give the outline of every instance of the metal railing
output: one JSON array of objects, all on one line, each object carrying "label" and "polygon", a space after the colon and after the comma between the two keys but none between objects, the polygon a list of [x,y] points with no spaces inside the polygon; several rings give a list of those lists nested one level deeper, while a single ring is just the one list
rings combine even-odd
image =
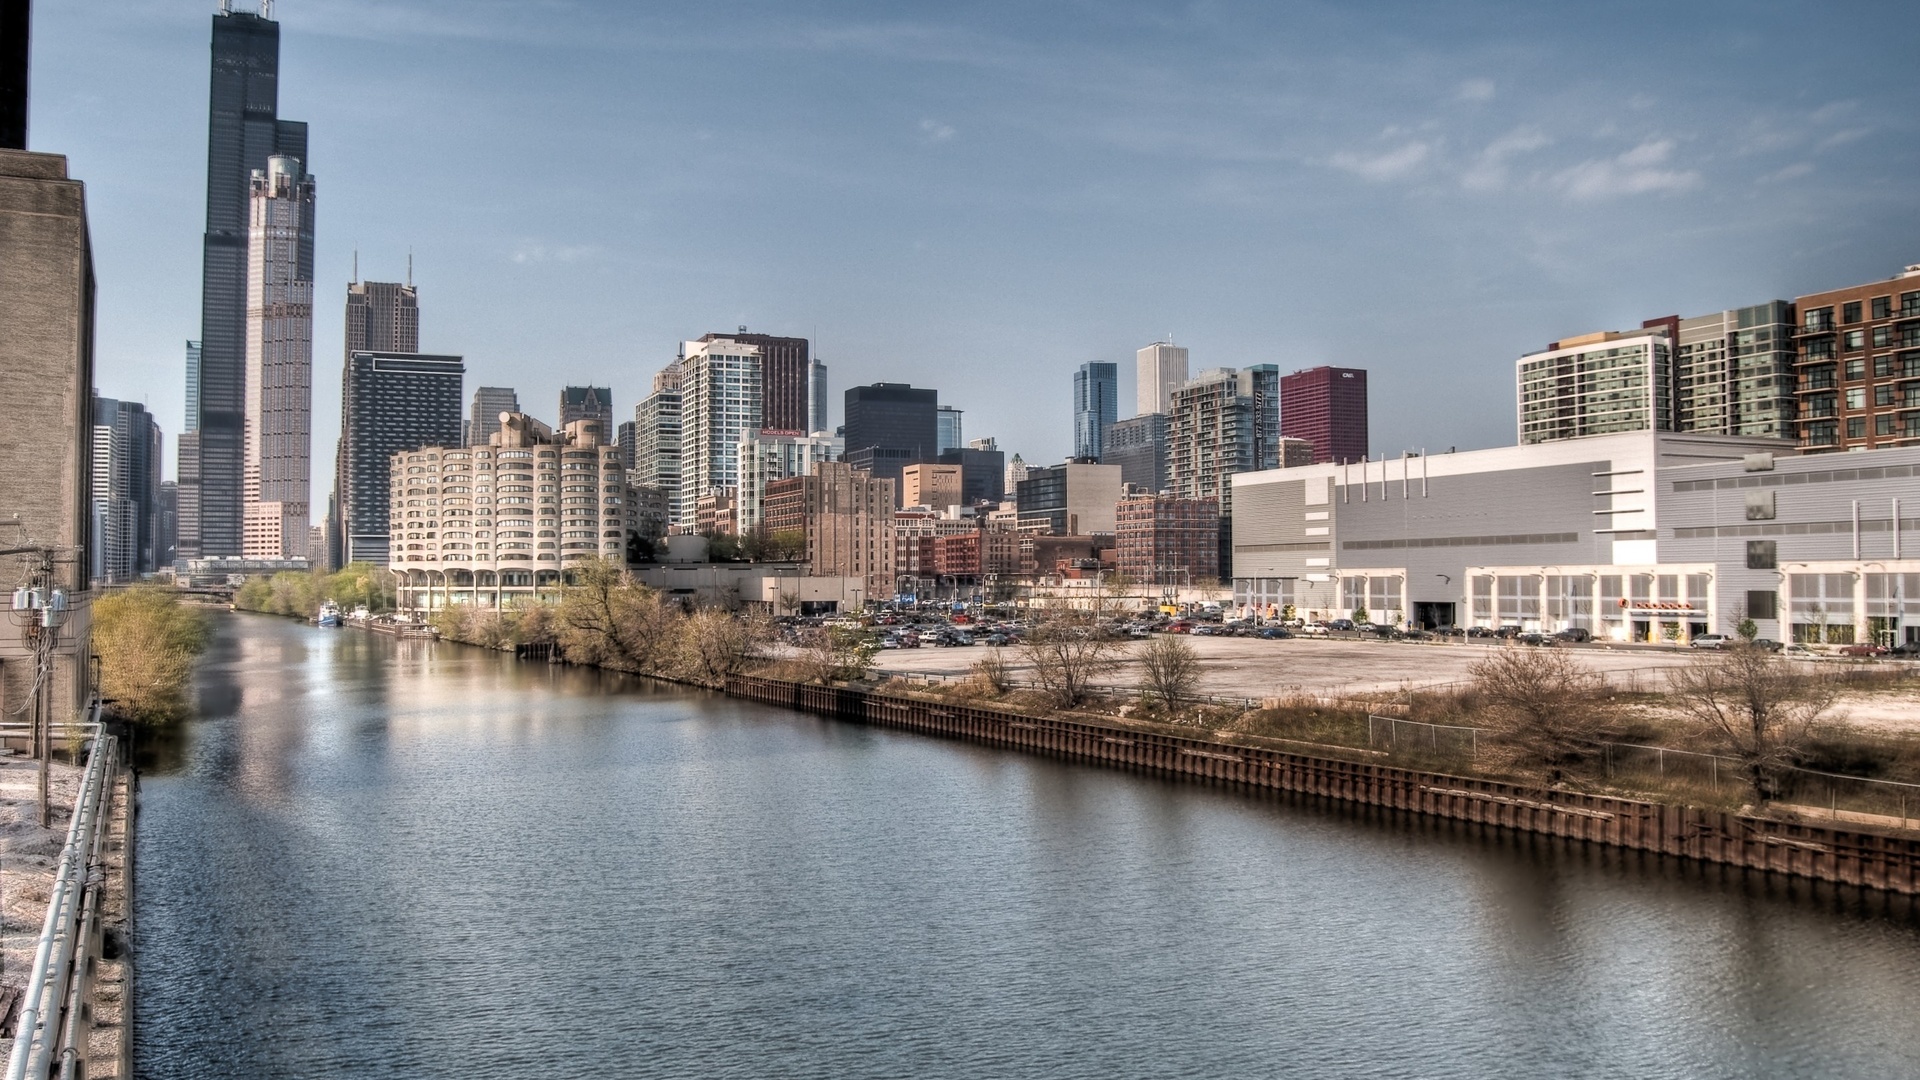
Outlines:
[{"label": "metal railing", "polygon": [[94,912],[101,884],[92,871],[99,865],[108,830],[101,823],[111,800],[112,780],[117,768],[118,740],[103,734],[96,702],[91,722],[64,726],[68,733],[82,732],[93,741],[60,856],[17,1025],[5,1080],[43,1080],[51,1075],[54,1059],[79,1033],[78,1000],[84,990],[83,980],[74,979],[75,968],[87,956],[79,946]]}]

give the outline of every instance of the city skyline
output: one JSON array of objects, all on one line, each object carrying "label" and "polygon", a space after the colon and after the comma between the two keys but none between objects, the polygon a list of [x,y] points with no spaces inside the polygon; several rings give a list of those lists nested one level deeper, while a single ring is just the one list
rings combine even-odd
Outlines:
[{"label": "city skyline", "polygon": [[[1070,404],[1056,395],[997,395],[1039,352],[1056,378],[1089,361],[1118,362],[1130,396],[1128,353],[1169,332],[1194,350],[1194,365],[1358,366],[1375,371],[1376,454],[1419,445],[1500,445],[1511,425],[1498,401],[1516,358],[1546,342],[1667,312],[1715,312],[1888,275],[1914,258],[1899,178],[1915,157],[1911,87],[1880,85],[1871,72],[1905,54],[1914,33],[1899,19],[1835,19],[1794,72],[1755,62],[1815,8],[1744,13],[1730,34],[1713,8],[1688,9],[1650,38],[1625,21],[1499,19],[1500,7],[1475,8],[1472,40],[1436,13],[1400,9],[1389,32],[1340,11],[1103,11],[1082,28],[1050,15],[912,22],[845,5],[795,27],[767,8],[742,11],[727,40],[767,62],[734,89],[698,99],[668,91],[718,29],[687,13],[641,16],[592,4],[535,27],[514,11],[393,3],[370,22],[337,10],[282,9],[281,112],[310,119],[330,201],[315,280],[323,310],[354,275],[398,280],[410,251],[438,313],[424,347],[470,356],[475,383],[518,386],[529,401],[549,400],[565,382],[611,385],[624,415],[675,343],[721,324],[807,337],[843,387],[887,380],[933,386],[1027,460],[1061,460],[1071,448]],[[76,9],[44,8],[37,23],[33,144],[63,150],[89,182],[103,265],[101,387],[149,405],[164,429],[183,432],[180,341],[198,337],[194,235],[205,162],[206,10],[151,5],[102,25]],[[837,115],[779,167],[694,190],[682,178],[580,135],[611,112],[632,124],[632,142],[700,149],[769,135],[757,126],[797,78],[796,104]],[[446,160],[485,160],[514,142],[568,155],[601,180],[558,204],[535,197],[551,177],[500,165],[468,173],[462,199],[440,197]],[[895,101],[849,105],[828,70],[849,55],[911,79]],[[695,237],[754,243],[753,268],[693,272],[672,253]],[[106,64],[151,88],[105,126],[87,74]],[[1548,82],[1569,52],[1607,49],[1620,58],[1605,74]],[[529,66],[528,80],[486,90],[478,74],[506,56]],[[321,324],[315,378],[330,395],[338,328]],[[419,101],[389,120],[359,111],[367,93]],[[1351,326],[1353,295],[1392,296],[1382,313]],[[315,400],[316,446],[330,444],[337,401]],[[1045,53],[1060,62],[990,86],[1022,57]],[[612,61],[642,48],[655,60],[636,76]],[[605,101],[555,121],[554,99]],[[1450,326],[1439,353],[1427,343],[1434,322]],[[1310,52],[1294,39],[1353,43]],[[993,180],[1026,153],[1034,164]]]}]

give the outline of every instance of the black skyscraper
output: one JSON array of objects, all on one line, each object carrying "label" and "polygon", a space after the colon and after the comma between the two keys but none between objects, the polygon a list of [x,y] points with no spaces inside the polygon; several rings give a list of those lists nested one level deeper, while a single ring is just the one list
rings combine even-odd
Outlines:
[{"label": "black skyscraper", "polygon": [[390,496],[390,457],[395,452],[429,446],[457,446],[461,441],[464,364],[460,356],[357,352],[348,357],[343,389],[343,427],[339,455],[339,489],[335,495],[342,534],[341,564],[359,561],[385,565],[388,560]]},{"label": "black skyscraper", "polygon": [[936,461],[938,453],[937,421],[938,395],[934,389],[917,389],[905,384],[878,383],[846,390],[844,435],[847,461],[877,477],[893,478],[897,494],[906,464]]},{"label": "black skyscraper", "polygon": [[[197,468],[181,463],[182,534],[179,539],[181,557],[236,555],[241,551],[244,440],[248,187],[252,171],[266,169],[271,155],[290,155],[309,167],[306,124],[277,119],[278,24],[255,13],[224,11],[213,17],[206,225],[203,241],[203,303],[197,422]],[[310,281],[314,270],[311,233],[300,244],[298,276]]]}]

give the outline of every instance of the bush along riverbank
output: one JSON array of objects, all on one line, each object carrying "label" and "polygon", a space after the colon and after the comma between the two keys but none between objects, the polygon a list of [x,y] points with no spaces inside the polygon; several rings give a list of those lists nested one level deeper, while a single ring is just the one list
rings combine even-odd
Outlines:
[{"label": "bush along riverbank", "polygon": [[208,645],[209,629],[205,613],[183,603],[176,593],[158,586],[136,586],[108,592],[92,604],[92,647],[100,659],[100,694],[109,714],[119,719],[146,722],[166,722],[182,718],[187,711],[186,693],[197,658]]},{"label": "bush along riverbank", "polygon": [[[875,639],[858,626],[783,627],[765,616],[686,607],[633,581],[614,563],[578,566],[556,603],[500,612],[458,607],[438,614],[433,623],[442,638],[718,689],[735,676],[752,675],[798,685],[841,687],[1032,717],[1069,719],[1226,745],[1259,747],[1478,778],[1541,790],[1646,799],[1790,821],[1828,819],[1897,833],[1920,822],[1920,739],[1847,726],[1833,705],[1838,692],[1879,680],[1885,693],[1913,693],[1912,677],[1897,672],[1806,668],[1742,646],[1701,656],[1657,693],[1611,688],[1564,650],[1516,647],[1496,651],[1473,669],[1473,681],[1441,693],[1408,694],[1400,704],[1321,700],[1302,694],[1228,706],[1194,700],[1200,662],[1187,642],[1163,635],[1137,647],[1103,635],[1099,610],[1039,612],[1021,643],[984,650],[966,678],[920,683],[874,676]],[[1105,686],[1124,657],[1139,671],[1139,686],[1124,692]]]},{"label": "bush along riverbank", "polygon": [[368,563],[352,563],[338,571],[282,571],[273,575],[250,577],[235,594],[232,606],[240,610],[310,619],[316,615],[323,602],[331,600],[345,612],[363,608],[375,615],[393,610],[393,592],[384,569]]}]

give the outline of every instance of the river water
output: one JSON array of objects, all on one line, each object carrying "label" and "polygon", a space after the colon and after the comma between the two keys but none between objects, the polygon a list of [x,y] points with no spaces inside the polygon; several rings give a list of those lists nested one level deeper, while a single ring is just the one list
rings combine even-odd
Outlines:
[{"label": "river water", "polygon": [[916,1077],[1886,1078],[1920,1075],[1920,924],[1908,904],[1219,788],[1182,783],[857,726],[469,649],[237,615],[224,619],[199,681],[199,717],[146,748],[137,854],[137,1056],[145,1078]]}]

